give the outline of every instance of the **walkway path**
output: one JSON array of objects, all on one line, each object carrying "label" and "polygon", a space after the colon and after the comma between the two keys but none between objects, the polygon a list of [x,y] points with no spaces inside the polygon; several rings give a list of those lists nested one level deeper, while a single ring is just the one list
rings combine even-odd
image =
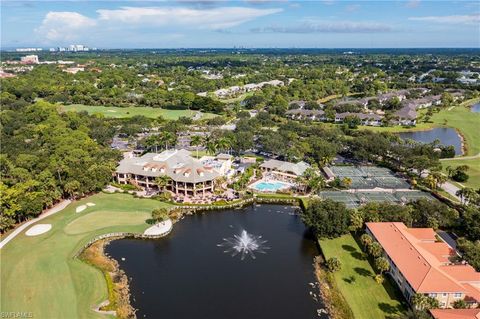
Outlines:
[{"label": "walkway path", "polygon": [[462,160],[467,160],[480,158],[480,153],[477,154],[472,156],[465,156],[449,158],[440,159],[441,161],[445,161]]},{"label": "walkway path", "polygon": [[459,201],[461,201],[460,196],[459,198],[456,194],[456,192],[461,189],[459,188],[453,184],[449,182],[444,182],[446,183],[440,184],[441,188],[451,195]]},{"label": "walkway path", "polygon": [[42,213],[41,215],[36,218],[29,221],[23,224],[16,229],[0,242],[0,249],[2,248],[10,241],[27,228],[33,224],[60,211],[64,209],[66,207],[71,203],[71,200],[63,200],[63,201],[57,204],[51,208]]}]

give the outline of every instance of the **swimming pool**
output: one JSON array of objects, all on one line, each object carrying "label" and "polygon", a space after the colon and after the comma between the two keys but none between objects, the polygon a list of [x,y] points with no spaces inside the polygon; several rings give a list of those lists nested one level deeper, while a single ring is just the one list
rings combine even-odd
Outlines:
[{"label": "swimming pool", "polygon": [[284,182],[278,181],[259,181],[249,186],[253,189],[264,192],[275,192],[279,190],[284,189],[291,188],[292,184]]}]

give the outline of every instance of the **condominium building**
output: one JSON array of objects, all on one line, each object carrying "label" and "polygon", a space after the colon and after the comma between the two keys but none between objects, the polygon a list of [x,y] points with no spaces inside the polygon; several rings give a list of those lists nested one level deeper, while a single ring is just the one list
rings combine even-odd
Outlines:
[{"label": "condominium building", "polygon": [[412,296],[417,293],[426,295],[438,300],[441,308],[451,308],[456,300],[463,300],[471,307],[477,307],[480,302],[480,273],[468,264],[454,261],[459,257],[454,249],[438,238],[434,230],[430,228],[408,228],[405,224],[398,222],[382,222],[380,223],[367,223],[367,233],[382,246],[384,254],[390,264],[390,274],[406,298],[409,302]]}]

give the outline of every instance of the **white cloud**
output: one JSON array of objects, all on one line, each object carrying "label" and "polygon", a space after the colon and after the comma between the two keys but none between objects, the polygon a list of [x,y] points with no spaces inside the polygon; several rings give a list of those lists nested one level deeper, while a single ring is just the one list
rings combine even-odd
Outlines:
[{"label": "white cloud", "polygon": [[218,29],[233,27],[254,19],[260,17],[277,13],[282,11],[282,9],[263,9],[243,7],[221,7],[204,10],[192,8],[170,7],[120,7],[122,8],[112,10],[102,9],[96,11],[99,15],[98,21],[107,22],[119,22],[132,25],[152,25],[156,26],[173,25],[178,25],[201,28]]},{"label": "white cloud", "polygon": [[39,27],[35,29],[36,33],[48,41],[69,41],[81,36],[86,31],[97,24],[95,20],[82,15],[76,12],[48,12]]},{"label": "white cloud", "polygon": [[[163,27],[167,28],[175,27],[218,30],[233,27],[257,18],[280,12],[284,9],[276,8],[225,7],[214,7],[207,9],[180,7],[121,7],[117,9],[103,9],[97,10],[97,17],[91,18],[76,12],[48,12],[44,18],[40,26],[34,30],[43,43],[63,43],[80,39],[84,40],[93,34],[102,34],[106,35],[113,30],[117,32],[126,31],[140,27]],[[160,32],[163,31],[158,28],[156,30]]]},{"label": "white cloud", "polygon": [[362,22],[340,21],[334,21],[318,22],[311,20],[313,21],[306,21],[300,24],[291,26],[270,26],[259,28],[254,28],[250,30],[255,33],[366,33],[389,32],[393,30],[389,25],[372,22]]},{"label": "white cloud", "polygon": [[474,25],[478,26],[480,23],[480,14],[474,14],[470,15],[461,15],[439,16],[435,16],[415,17],[411,17],[407,19],[414,21],[423,21],[436,23],[449,24],[470,25]]}]

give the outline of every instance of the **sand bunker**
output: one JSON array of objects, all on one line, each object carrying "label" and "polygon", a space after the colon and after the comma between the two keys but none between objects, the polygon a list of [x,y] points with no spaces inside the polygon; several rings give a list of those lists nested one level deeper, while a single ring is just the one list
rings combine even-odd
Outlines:
[{"label": "sand bunker", "polygon": [[76,213],[79,213],[86,209],[88,207],[85,205],[80,205],[82,206],[78,206],[76,209]]},{"label": "sand bunker", "polygon": [[90,207],[95,206],[95,204],[90,202],[86,204],[89,208]]},{"label": "sand bunker", "polygon": [[35,236],[48,232],[52,227],[52,225],[50,224],[39,224],[35,225],[26,231],[25,234],[27,236]]}]

